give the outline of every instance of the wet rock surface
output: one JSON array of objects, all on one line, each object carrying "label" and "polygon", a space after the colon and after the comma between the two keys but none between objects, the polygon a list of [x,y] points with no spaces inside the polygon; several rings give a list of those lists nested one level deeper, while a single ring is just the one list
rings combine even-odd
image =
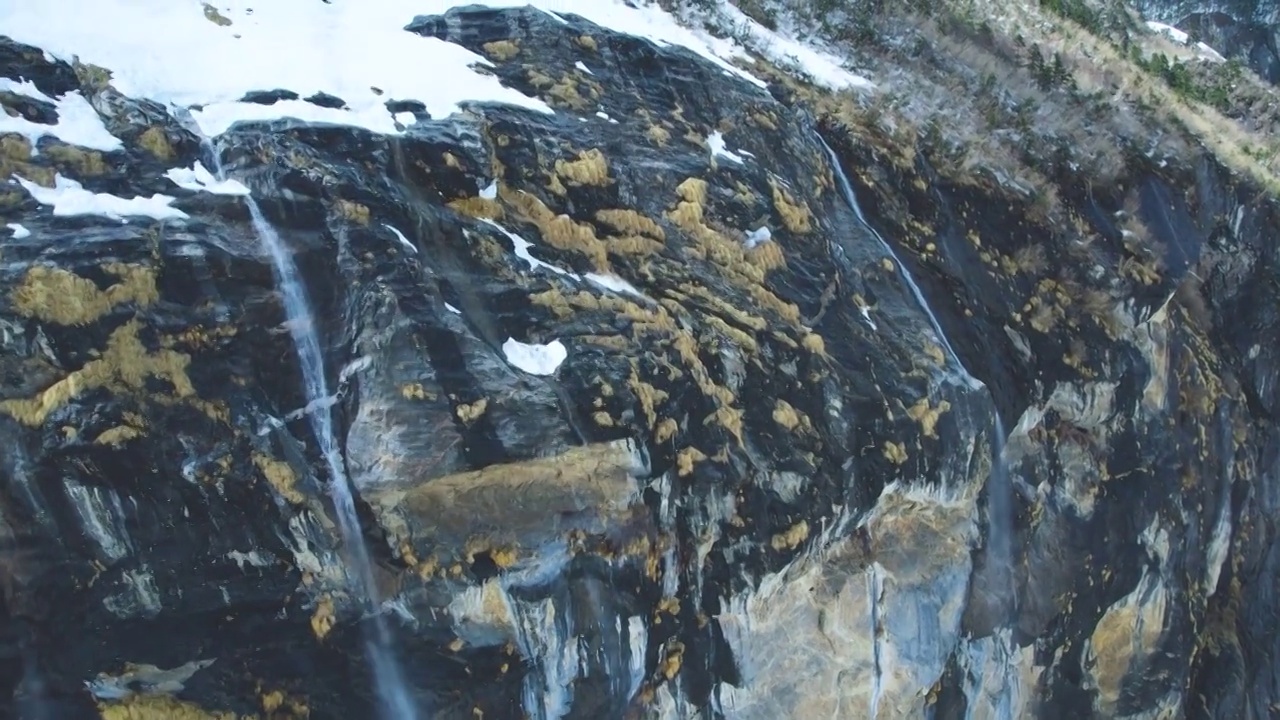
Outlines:
[{"label": "wet rock surface", "polygon": [[[3,139],[3,171],[47,187],[60,175],[119,197],[170,195],[182,218],[58,217],[15,183],[0,188],[0,216],[31,231],[4,243],[0,309],[0,524],[6,549],[0,624],[0,699],[16,717],[370,717],[373,694],[339,534],[279,289],[242,197],[178,189],[163,173],[199,161],[245,184],[292,253],[313,301],[337,427],[400,659],[424,717],[959,717],[996,715],[1266,717],[1278,698],[1275,519],[1278,309],[1276,207],[1205,160],[1134,160],[1121,192],[1094,192],[1081,180],[1069,201],[1079,224],[1057,225],[990,176],[959,183],[932,172],[929,161],[814,108],[779,79],[764,88],[690,53],[538,11],[468,8],[412,20],[407,29],[485,54],[502,83],[548,102],[555,114],[476,102],[452,118],[418,117],[400,136],[289,121],[239,124],[206,147],[180,116],[119,94],[97,76],[0,37],[4,75],[30,80],[50,97],[80,89],[126,147],[112,153]],[[531,373],[503,351],[509,342],[563,345],[568,355],[552,374]],[[1117,215],[1132,195],[1148,236],[1135,244]],[[840,190],[847,173],[868,220],[896,249],[891,257]],[[297,95],[266,87],[247,101],[267,104]],[[38,123],[50,109],[29,103],[13,110]],[[902,276],[906,269],[929,301],[923,309]],[[950,342],[933,336],[931,311]]]}]

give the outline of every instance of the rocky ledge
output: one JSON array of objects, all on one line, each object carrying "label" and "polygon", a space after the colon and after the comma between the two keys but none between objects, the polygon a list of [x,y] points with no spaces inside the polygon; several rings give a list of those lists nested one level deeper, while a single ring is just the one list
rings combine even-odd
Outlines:
[{"label": "rocky ledge", "polygon": [[[979,169],[961,182],[842,111],[842,103],[757,60],[749,76],[685,49],[614,32],[572,15],[469,7],[411,20],[406,29],[489,57],[488,74],[554,110],[477,102],[446,118],[399,100],[400,133],[288,120],[240,123],[208,142],[184,113],[118,92],[102,68],[56,61],[39,49],[0,37],[2,73],[51,99],[84,96],[120,147],[100,150],[16,134],[2,136],[0,211],[13,233],[1,250],[0,486],[5,578],[0,615],[0,697],[18,718],[370,718],[377,703],[363,638],[374,623],[391,625],[394,653],[420,717],[1268,717],[1279,698],[1275,537],[1280,299],[1275,205],[1209,159],[1134,157],[1115,187],[1096,191],[1064,165],[1058,180],[1073,223],[1048,214],[1034,196]],[[310,297],[329,396],[308,397],[287,300],[254,209],[285,246]],[[331,416],[373,566],[374,610],[357,597],[316,415]],[[60,105],[9,92],[0,103],[33,124],[56,124]],[[107,195],[125,204],[86,216],[69,199]],[[290,91],[264,87],[253,102],[290,101]]]}]

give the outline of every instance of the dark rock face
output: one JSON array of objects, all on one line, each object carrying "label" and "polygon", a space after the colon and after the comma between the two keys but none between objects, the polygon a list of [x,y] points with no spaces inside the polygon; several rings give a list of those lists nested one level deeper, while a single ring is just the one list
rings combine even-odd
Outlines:
[{"label": "dark rock face", "polygon": [[[1005,705],[1036,716],[1266,717],[1277,697],[1275,494],[1279,285],[1275,208],[1207,162],[1164,169],[1136,158],[1129,182],[1149,237],[1136,245],[1115,214],[1127,199],[1077,192],[1080,227],[1065,232],[990,179],[959,185],[854,128],[814,119],[781,83],[765,90],[690,53],[536,11],[469,8],[414,20],[408,29],[489,55],[503,83],[548,101],[554,115],[477,102],[448,120],[424,116],[399,137],[288,121],[238,125],[213,143],[225,171],[248,186],[303,271],[324,347],[332,406],[402,664],[424,717],[965,717]],[[79,82],[73,69],[0,38],[5,75],[30,79],[50,96],[81,88],[127,147],[89,162],[70,152],[0,157],[21,177],[68,175],[96,193],[173,195],[187,218],[161,222],[56,216],[14,185],[0,192],[0,214],[32,232],[5,242],[0,309],[0,491],[5,568],[0,620],[0,697],[16,717],[371,717],[373,697],[341,545],[279,290],[241,197],[175,190],[164,170],[213,160],[198,138],[162,108]],[[833,146],[874,224],[906,260],[963,364],[987,386],[966,384],[890,257],[842,194],[822,140]],[[568,356],[552,376],[525,372],[503,354],[509,341],[564,345]],[[719,131],[737,159],[709,150]],[[286,99],[286,91],[264,89],[252,102]],[[1097,236],[1085,255],[1070,243]]]},{"label": "dark rock face", "polygon": [[1275,3],[1256,0],[1221,0],[1215,1],[1193,0],[1135,0],[1134,5],[1149,19],[1166,22],[1192,34],[1227,57],[1236,59],[1247,65],[1261,77],[1272,83],[1280,83],[1280,10]]}]

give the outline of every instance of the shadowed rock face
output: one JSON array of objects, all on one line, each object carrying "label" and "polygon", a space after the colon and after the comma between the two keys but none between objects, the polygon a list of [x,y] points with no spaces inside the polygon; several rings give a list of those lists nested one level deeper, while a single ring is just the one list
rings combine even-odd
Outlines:
[{"label": "shadowed rock face", "polygon": [[1149,19],[1165,22],[1191,33],[1227,57],[1236,59],[1247,65],[1261,77],[1275,84],[1280,82],[1280,10],[1273,2],[1254,0],[1135,0],[1134,5]]},{"label": "shadowed rock face", "polygon": [[[426,717],[990,717],[995,715],[1265,717],[1277,696],[1274,520],[1277,307],[1275,210],[1205,160],[1160,167],[1136,157],[1128,181],[1162,256],[1126,244],[1114,216],[1126,199],[1079,192],[1068,200],[1097,242],[1087,263],[1022,199],[979,174],[966,184],[936,176],[926,161],[809,106],[791,82],[761,88],[690,53],[535,11],[470,8],[413,20],[408,29],[486,53],[504,83],[552,104],[554,116],[483,103],[449,119],[420,117],[402,136],[288,122],[239,125],[213,143],[226,172],[247,185],[293,254],[313,300],[343,449],[406,675]],[[4,168],[35,181],[59,173],[121,197],[169,193],[188,218],[163,222],[56,216],[14,185],[0,191],[0,214],[32,232],[3,246],[0,352],[0,530],[5,546],[0,632],[0,695],[20,717],[369,717],[373,701],[349,582],[280,295],[241,198],[176,190],[162,173],[212,158],[181,120],[0,37],[7,76],[31,78],[47,95],[82,88],[126,149],[108,154],[6,151]],[[872,221],[907,264],[964,364],[986,387],[962,385],[898,268],[846,201],[821,139],[832,145]],[[564,344],[568,357],[552,376],[527,373],[503,355],[507,340]],[[739,159],[713,155],[707,138],[718,130]],[[1184,289],[1193,273],[1203,280],[1204,307]],[[1040,244],[1040,263],[1018,252]]]}]

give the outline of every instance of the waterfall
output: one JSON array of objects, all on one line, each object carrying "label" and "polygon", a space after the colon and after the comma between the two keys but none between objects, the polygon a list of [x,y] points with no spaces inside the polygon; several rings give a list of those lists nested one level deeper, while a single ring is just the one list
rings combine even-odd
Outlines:
[{"label": "waterfall", "polygon": [[998,629],[1003,627],[1011,631],[1004,633],[1005,646],[999,657],[1004,676],[997,709],[1005,720],[1011,718],[1012,669],[1010,661],[1016,649],[1011,630],[1016,600],[1012,547],[1012,518],[1013,514],[1011,482],[1004,458],[1006,433],[998,411],[994,420],[994,436],[991,443],[991,465],[987,488],[987,548],[986,557],[988,576],[993,584],[1001,614],[1001,622],[996,632],[998,638],[1001,634]]},{"label": "waterfall", "polygon": [[[337,515],[339,529],[345,546],[348,571],[354,574],[359,598],[366,614],[372,618],[372,632],[365,631],[366,655],[372,667],[375,690],[383,705],[382,716],[388,720],[412,720],[418,717],[399,664],[393,656],[391,632],[384,615],[377,611],[377,592],[370,556],[363,537],[350,484],[346,475],[344,460],[334,432],[332,414],[322,352],[307,291],[291,255],[279,236],[266,220],[258,204],[251,195],[243,195],[254,227],[264,249],[271,255],[276,283],[283,296],[288,326],[296,349],[304,381],[310,424],[330,478],[328,490]],[[213,170],[219,180],[225,179],[220,156],[209,140],[205,139]]]},{"label": "waterfall", "polygon": [[918,304],[928,318],[936,339],[942,347],[950,364],[958,375],[957,380],[969,388],[974,390],[984,387],[983,383],[975,377],[967,370],[949,342],[936,316],[932,311],[922,291],[905,265],[888,242],[877,232],[865,218],[851,184],[843,170],[837,155],[821,135],[815,134],[827,154],[835,176],[847,203],[853,211],[860,222],[890,255],[903,280],[910,290]]}]

